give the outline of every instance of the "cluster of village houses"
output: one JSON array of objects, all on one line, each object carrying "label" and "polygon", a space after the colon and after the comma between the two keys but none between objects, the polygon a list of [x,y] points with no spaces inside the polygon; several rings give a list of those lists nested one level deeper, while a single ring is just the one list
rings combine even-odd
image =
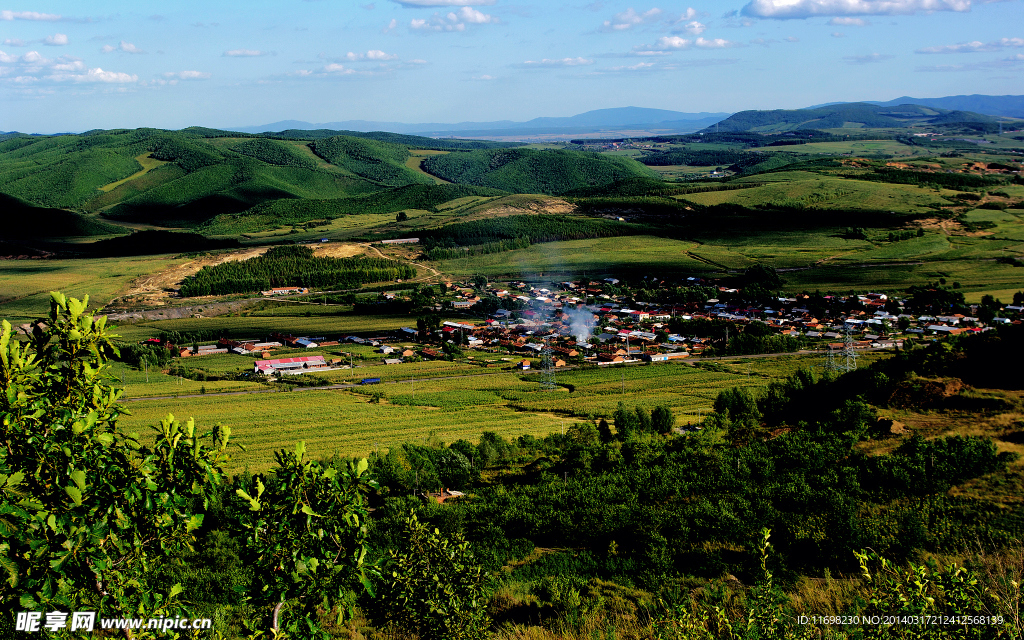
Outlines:
[{"label": "cluster of village houses", "polygon": [[[977,317],[960,314],[937,316],[890,313],[895,308],[885,294],[871,293],[855,296],[862,310],[838,313],[831,317],[817,317],[806,306],[809,296],[777,298],[766,304],[727,303],[716,299],[686,304],[627,303],[603,292],[604,284],[619,284],[614,278],[584,286],[567,281],[546,289],[520,282],[482,292],[467,286],[453,286],[446,304],[453,310],[471,312],[483,295],[516,298],[523,308],[513,312],[501,308],[484,320],[442,322],[439,342],[452,342],[475,350],[519,356],[515,366],[527,370],[543,357],[555,368],[583,361],[603,365],[633,362],[662,362],[701,354],[707,346],[705,338],[668,332],[672,320],[722,320],[740,327],[754,321],[763,322],[778,334],[809,339],[827,350],[900,347],[905,337],[946,336],[989,329]],[[410,359],[440,359],[446,357],[441,347],[395,345],[421,342],[417,329],[404,327],[389,334],[373,338],[350,335],[333,339],[275,334],[267,341],[221,339],[218,344],[180,349],[178,355],[184,357],[228,352],[256,357],[253,371],[264,374],[292,374],[350,366],[350,361],[318,355],[272,358],[274,349],[318,348],[346,342],[371,346],[383,356],[384,365],[398,365]],[[993,323],[1021,322],[1021,305],[1005,306],[1004,313],[1017,319],[995,318]],[[722,287],[717,290],[725,297],[738,291]],[[398,294],[384,293],[383,298],[393,298]]]}]

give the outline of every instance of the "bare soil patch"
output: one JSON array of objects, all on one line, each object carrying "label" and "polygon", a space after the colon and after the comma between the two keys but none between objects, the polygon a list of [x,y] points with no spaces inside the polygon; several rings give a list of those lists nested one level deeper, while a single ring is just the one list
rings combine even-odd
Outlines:
[{"label": "bare soil patch", "polygon": [[[199,256],[154,274],[133,280],[114,302],[115,306],[162,307],[180,303],[180,299],[176,297],[176,290],[182,281],[207,266],[213,266],[227,262],[244,260],[264,254],[269,247],[255,247],[230,252]],[[366,253],[367,248],[357,244],[339,243],[316,243],[309,245],[318,256],[349,257]]]}]

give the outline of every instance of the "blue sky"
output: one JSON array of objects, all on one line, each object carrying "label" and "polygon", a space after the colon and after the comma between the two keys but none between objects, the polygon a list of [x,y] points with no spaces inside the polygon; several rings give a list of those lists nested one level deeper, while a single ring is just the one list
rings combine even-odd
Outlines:
[{"label": "blue sky", "polygon": [[323,122],[357,119],[400,122],[521,121],[540,116],[567,116],[599,108],[638,106],[690,112],[802,107],[829,101],[886,100],[905,95],[924,97],[977,93],[999,95],[1024,93],[1024,4],[1019,0],[762,0],[613,2],[504,0],[251,0],[245,3],[195,0],[154,2],[23,0],[21,5],[0,5],[0,130],[51,132],[105,128],[257,125],[287,119]]}]

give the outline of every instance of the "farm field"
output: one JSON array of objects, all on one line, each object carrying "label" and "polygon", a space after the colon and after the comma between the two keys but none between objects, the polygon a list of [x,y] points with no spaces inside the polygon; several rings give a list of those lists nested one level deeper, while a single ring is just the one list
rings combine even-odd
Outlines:
[{"label": "farm field", "polygon": [[247,337],[268,335],[273,332],[291,333],[295,335],[336,335],[341,334],[391,330],[415,324],[415,317],[407,316],[368,316],[338,315],[299,317],[255,316],[223,316],[211,318],[189,318],[149,321],[142,322],[132,325],[138,328],[145,328],[157,334],[162,331],[177,331],[181,332],[205,330],[219,333],[223,331],[230,337]]},{"label": "farm field", "polygon": [[[557,373],[557,390],[544,391],[535,374],[502,371],[484,375],[464,375],[482,370],[472,365],[438,362],[356,369],[358,379],[371,369],[384,383],[347,390],[302,390],[221,397],[211,394],[199,397],[141,400],[128,403],[132,415],[121,418],[120,425],[128,431],[143,431],[169,412],[182,419],[192,416],[202,428],[219,422],[232,428],[233,437],[249,450],[235,453],[231,470],[263,471],[271,465],[274,451],[304,439],[308,450],[323,455],[365,455],[370,451],[435,435],[448,443],[462,437],[475,442],[483,431],[495,431],[510,439],[525,434],[542,436],[570,425],[572,420],[611,415],[620,400],[628,406],[669,406],[682,427],[710,410],[719,391],[734,386],[762,387],[775,378],[788,375],[801,367],[821,365],[820,355],[723,361],[715,372],[678,363],[575,370]],[[449,379],[408,381],[398,377],[413,373],[417,376],[456,375]],[[864,354],[865,363],[882,356],[878,354]],[[352,371],[338,371],[332,372],[352,378]],[[135,377],[125,380],[131,385],[141,372],[132,372]],[[163,386],[174,383],[161,380],[155,383]]]}]

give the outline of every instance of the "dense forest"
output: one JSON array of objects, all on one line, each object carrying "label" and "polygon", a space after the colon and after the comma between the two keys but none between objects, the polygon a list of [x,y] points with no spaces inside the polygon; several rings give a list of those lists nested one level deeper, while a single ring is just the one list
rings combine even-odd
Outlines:
[{"label": "dense forest", "polygon": [[423,161],[423,169],[450,182],[495,188],[514,193],[534,193],[557,194],[586,185],[601,185],[632,177],[658,178],[654,172],[632,159],[606,156],[595,153],[563,150],[504,149],[500,150],[472,151],[432,156]]},{"label": "dense forest", "polygon": [[241,261],[232,261],[205,267],[182,283],[179,291],[183,297],[237,293],[252,293],[276,287],[306,287],[326,290],[352,288],[364,283],[388,281],[415,277],[416,269],[392,260],[366,257],[338,258],[316,256],[310,247],[289,245],[270,248],[264,255]]}]

